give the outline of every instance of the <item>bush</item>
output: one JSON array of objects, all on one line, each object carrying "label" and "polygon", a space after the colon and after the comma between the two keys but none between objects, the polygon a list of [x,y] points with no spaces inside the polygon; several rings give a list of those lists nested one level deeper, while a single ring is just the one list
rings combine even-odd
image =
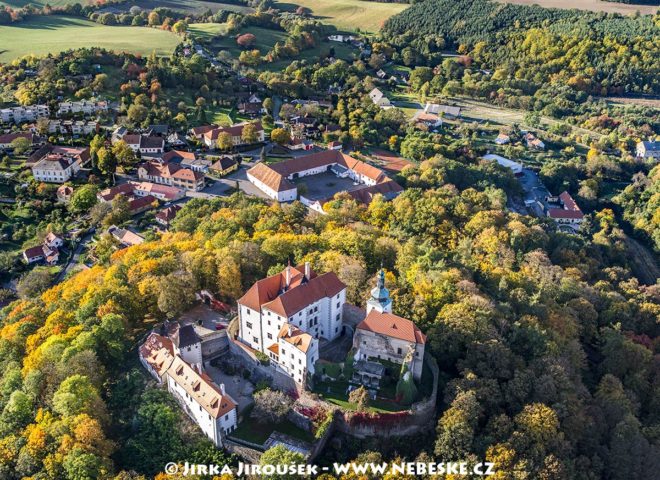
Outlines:
[{"label": "bush", "polygon": [[279,423],[285,418],[293,403],[291,399],[283,392],[266,388],[254,394],[254,399],[255,405],[251,413],[251,417],[255,418],[258,422],[265,423]]}]

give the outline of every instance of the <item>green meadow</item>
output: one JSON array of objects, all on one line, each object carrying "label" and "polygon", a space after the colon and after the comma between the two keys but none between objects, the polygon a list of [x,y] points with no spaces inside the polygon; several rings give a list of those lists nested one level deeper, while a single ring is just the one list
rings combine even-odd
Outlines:
[{"label": "green meadow", "polygon": [[166,31],[144,27],[106,26],[82,19],[58,16],[44,16],[7,26],[0,26],[0,61],[5,63],[28,54],[42,55],[84,47],[100,47],[116,51],[124,51],[139,54],[149,54],[153,51],[160,55],[170,54],[181,39],[175,35]]}]

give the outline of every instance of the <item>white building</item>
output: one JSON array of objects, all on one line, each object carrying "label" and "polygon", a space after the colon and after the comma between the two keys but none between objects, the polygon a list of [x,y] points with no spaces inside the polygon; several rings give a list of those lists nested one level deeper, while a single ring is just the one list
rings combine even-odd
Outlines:
[{"label": "white building", "polygon": [[32,167],[32,172],[35,180],[44,182],[57,183],[63,183],[69,180],[89,161],[90,157],[89,148],[83,148],[56,146],[51,145],[39,150],[37,157],[40,157]]},{"label": "white building", "polygon": [[225,436],[237,427],[237,403],[225,392],[224,385],[217,386],[206,374],[200,373],[177,355],[165,375],[167,387],[186,412],[214,444],[219,447],[223,446]]},{"label": "white building", "polygon": [[356,326],[353,342],[353,346],[356,352],[354,357],[355,361],[366,360],[384,360],[400,364],[407,363],[414,379],[420,380],[422,374],[426,337],[413,322],[391,313],[392,305],[388,290],[384,287],[384,271],[380,271],[377,286],[371,291],[372,295],[367,304],[367,317]]},{"label": "white building", "polygon": [[2,109],[0,109],[0,123],[19,123],[36,121],[38,118],[47,117],[51,114],[48,105],[32,105],[30,106],[20,106]]},{"label": "white building", "polygon": [[[387,184],[395,188],[385,190],[402,191],[401,187],[389,178],[382,170],[343,153],[339,150],[327,150],[306,155],[269,165],[259,163],[247,171],[247,179],[270,197],[280,202],[294,201],[298,195],[297,188],[294,181],[300,178],[330,172],[334,173],[338,178],[350,178],[356,183],[369,187]],[[359,192],[360,188],[352,191]]]},{"label": "white building", "polygon": [[387,108],[391,107],[391,102],[378,88],[374,88],[369,94],[369,97],[374,104],[382,108]]},{"label": "white building", "polygon": [[314,374],[314,365],[318,358],[318,339],[323,338],[332,340],[341,334],[343,311],[346,295],[346,287],[333,272],[318,275],[310,269],[309,264],[305,264],[304,268],[287,266],[284,271],[256,282],[238,302],[239,312],[239,340],[251,348],[269,356],[274,365],[289,375],[299,384],[304,384],[308,374]]},{"label": "white building", "polygon": [[90,115],[106,111],[108,110],[108,106],[107,102],[103,101],[98,102],[86,100],[80,100],[82,101],[60,102],[57,112],[57,116],[63,115],[81,113],[84,115]]},{"label": "white building", "polygon": [[427,113],[445,116],[449,118],[456,118],[460,117],[461,113],[461,108],[457,106],[446,105],[440,104],[436,104],[427,102],[424,109],[424,112]]},{"label": "white building", "polygon": [[514,174],[514,175],[518,175],[522,174],[522,170],[523,168],[521,163],[517,162],[511,160],[496,154],[488,154],[483,156],[484,159],[490,161],[495,161],[499,164],[506,168],[510,169]]},{"label": "white building", "polygon": [[660,158],[660,142],[656,141],[644,141],[638,143],[636,147],[636,154],[637,158],[647,158],[656,159]]},{"label": "white building", "polygon": [[[165,141],[162,137],[141,135],[139,134],[127,134],[120,138],[135,152],[142,154],[155,154],[164,153]],[[116,143],[117,139],[113,142]]]}]

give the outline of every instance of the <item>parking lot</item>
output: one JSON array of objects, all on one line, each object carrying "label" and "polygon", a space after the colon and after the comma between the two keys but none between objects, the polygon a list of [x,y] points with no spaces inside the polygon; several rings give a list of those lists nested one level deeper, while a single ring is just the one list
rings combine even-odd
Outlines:
[{"label": "parking lot", "polygon": [[329,172],[325,172],[320,174],[304,177],[294,181],[295,185],[305,185],[306,189],[305,197],[311,200],[321,200],[331,198],[338,192],[356,190],[364,187],[364,185],[356,184],[350,178],[339,178],[333,173]]}]

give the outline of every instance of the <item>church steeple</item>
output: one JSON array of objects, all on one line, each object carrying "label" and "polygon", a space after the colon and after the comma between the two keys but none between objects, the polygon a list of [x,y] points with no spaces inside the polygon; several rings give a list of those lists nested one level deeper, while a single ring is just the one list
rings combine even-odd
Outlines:
[{"label": "church steeple", "polygon": [[371,290],[371,297],[367,303],[367,315],[372,309],[382,313],[391,313],[392,309],[392,303],[390,298],[388,289],[385,286],[385,271],[381,268],[378,275],[376,287]]}]

